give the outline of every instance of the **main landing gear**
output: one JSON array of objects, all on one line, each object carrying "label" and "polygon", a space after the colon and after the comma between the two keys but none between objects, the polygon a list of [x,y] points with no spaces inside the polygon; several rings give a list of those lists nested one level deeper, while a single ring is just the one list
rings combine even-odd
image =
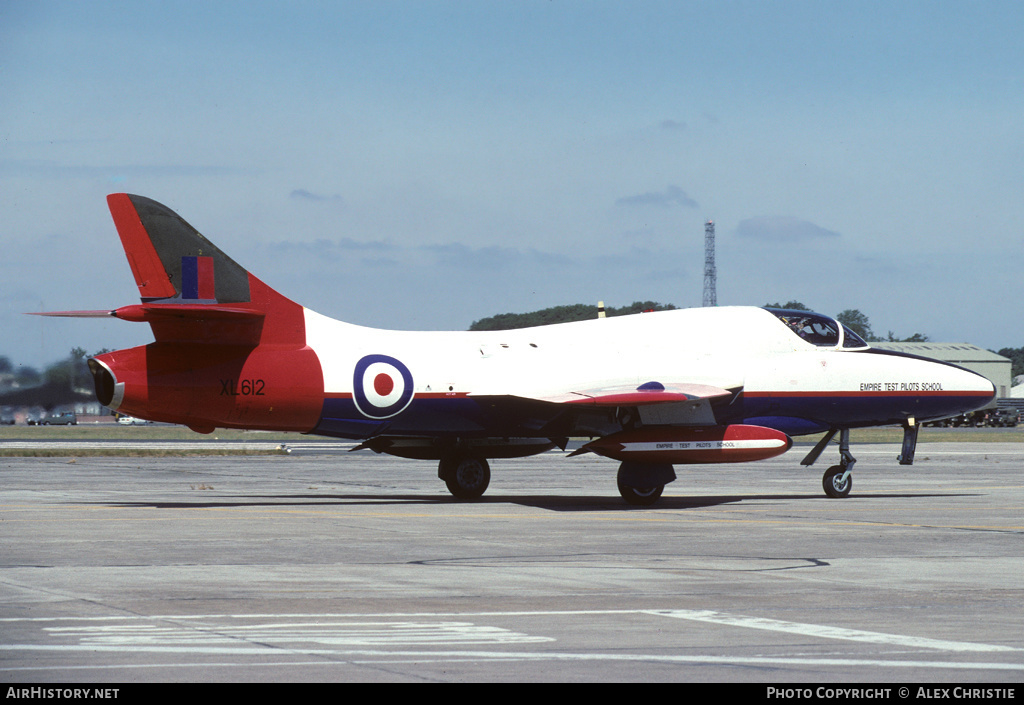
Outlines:
[{"label": "main landing gear", "polygon": [[620,494],[627,503],[636,506],[648,506],[654,503],[661,497],[665,485],[675,480],[676,476],[672,465],[665,463],[642,463],[627,461],[623,461],[620,465],[617,478],[617,483]]},{"label": "main landing gear", "polygon": [[444,480],[450,493],[458,499],[471,500],[480,498],[487,489],[490,479],[490,469],[486,459],[463,456],[451,456],[440,460],[438,470],[438,477]]},{"label": "main landing gear", "polygon": [[[626,461],[620,464],[617,480],[619,492],[628,504],[639,506],[648,506],[654,503],[661,497],[665,485],[675,480],[676,476],[672,464],[639,463]],[[453,455],[441,459],[438,468],[438,477],[444,480],[449,491],[454,497],[464,500],[472,500],[479,499],[487,489],[490,479],[490,469],[486,459],[469,456]]]},{"label": "main landing gear", "polygon": [[852,487],[852,470],[856,460],[850,452],[850,429],[831,429],[801,462],[802,465],[809,466],[813,464],[838,432],[840,433],[840,464],[831,467],[825,471],[822,480],[822,484],[825,494],[832,498],[844,498],[850,495]]}]

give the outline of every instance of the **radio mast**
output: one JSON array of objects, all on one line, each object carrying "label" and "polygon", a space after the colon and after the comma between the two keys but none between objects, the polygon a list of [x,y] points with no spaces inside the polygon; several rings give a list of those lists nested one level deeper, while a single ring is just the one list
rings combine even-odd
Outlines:
[{"label": "radio mast", "polygon": [[717,274],[715,262],[715,235],[714,222],[709,219],[705,224],[705,254],[704,277],[703,302],[703,307],[713,307],[717,306],[716,286]]}]

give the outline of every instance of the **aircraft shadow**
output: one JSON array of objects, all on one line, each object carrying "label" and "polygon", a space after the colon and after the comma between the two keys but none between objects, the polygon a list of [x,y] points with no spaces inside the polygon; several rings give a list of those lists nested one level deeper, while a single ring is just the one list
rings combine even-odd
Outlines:
[{"label": "aircraft shadow", "polygon": [[552,511],[569,512],[683,510],[759,501],[800,502],[830,502],[855,503],[859,499],[889,499],[896,500],[979,496],[975,493],[869,493],[851,496],[843,500],[833,500],[819,494],[767,494],[684,496],[663,497],[654,505],[647,507],[628,505],[622,498],[615,496],[494,495],[471,501],[461,500],[445,495],[352,493],[354,494],[241,496],[208,501],[92,502],[97,506],[132,508],[171,509],[224,509],[237,508],[382,506],[514,504]]},{"label": "aircraft shadow", "polygon": [[[627,504],[622,498],[614,496],[551,496],[547,495],[527,496],[486,497],[479,501],[500,502],[556,511],[636,511],[697,509],[756,501],[785,501],[830,502],[834,501],[823,495],[789,494],[751,494],[744,495],[673,496],[660,498],[655,504],[646,507]],[[932,494],[865,494],[860,497],[875,499],[884,498],[896,499],[965,496],[951,493]],[[858,496],[852,496],[843,501],[855,501]]]}]

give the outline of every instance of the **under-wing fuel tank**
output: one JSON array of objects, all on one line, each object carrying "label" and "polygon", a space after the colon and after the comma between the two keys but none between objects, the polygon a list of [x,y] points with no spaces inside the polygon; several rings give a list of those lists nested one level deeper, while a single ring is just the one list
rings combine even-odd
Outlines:
[{"label": "under-wing fuel tank", "polygon": [[792,445],[792,441],[786,434],[770,428],[744,424],[733,424],[724,426],[681,427],[662,427],[654,426],[622,431],[606,436],[587,444],[580,449],[618,460],[648,463],[690,464],[745,462],[767,459],[785,453]]}]

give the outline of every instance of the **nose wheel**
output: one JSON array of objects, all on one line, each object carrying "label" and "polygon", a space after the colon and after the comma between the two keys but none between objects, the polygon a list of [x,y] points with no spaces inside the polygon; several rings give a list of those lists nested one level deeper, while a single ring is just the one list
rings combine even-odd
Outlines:
[{"label": "nose wheel", "polygon": [[848,496],[852,488],[852,475],[848,467],[841,465],[837,465],[829,468],[824,474],[822,481],[823,488],[827,496],[834,498],[844,498]]}]

